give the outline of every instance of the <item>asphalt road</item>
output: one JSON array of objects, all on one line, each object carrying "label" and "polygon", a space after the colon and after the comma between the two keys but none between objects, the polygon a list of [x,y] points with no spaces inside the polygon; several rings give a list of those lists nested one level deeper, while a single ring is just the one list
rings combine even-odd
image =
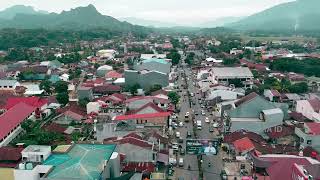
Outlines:
[{"label": "asphalt road", "polygon": [[[198,112],[198,115],[195,116],[195,120],[202,120],[202,130],[197,130],[196,133],[199,139],[209,139],[216,138],[217,131],[215,128],[215,132],[209,132],[209,127],[211,124],[205,122],[205,118],[209,116],[210,122],[217,118],[209,115],[210,113],[204,108],[206,115],[202,115],[201,112],[202,109],[199,103],[199,98],[201,98],[201,95],[197,93],[200,90],[192,84],[197,81],[192,77],[192,73],[190,68],[183,66],[184,72],[188,78],[187,82],[188,86],[188,90],[196,95],[190,99],[197,103],[190,108],[189,100],[188,96],[183,96],[181,93],[181,102],[180,109],[179,120],[184,120],[184,116],[186,112]],[[184,167],[175,167],[175,178],[182,177],[186,180],[190,180],[199,179],[199,174],[198,163],[196,155],[188,155],[190,154],[182,155],[178,154],[177,162],[181,156],[184,160]],[[223,163],[221,157],[219,152],[217,156],[202,156],[203,158],[202,169],[204,173],[203,175],[203,179],[208,180],[216,180],[220,179],[220,173],[223,167]],[[189,121],[188,123],[185,123],[184,127],[177,128],[174,132],[179,131],[181,135],[184,140],[182,147],[185,149],[186,148],[185,141],[187,135],[187,131],[190,131],[192,135],[192,138],[194,138],[193,133],[193,122]],[[185,84],[180,75],[178,82],[178,85]],[[183,94],[185,94],[187,90],[183,88]],[[209,168],[209,161],[212,164]],[[190,170],[187,169],[190,164]]]}]

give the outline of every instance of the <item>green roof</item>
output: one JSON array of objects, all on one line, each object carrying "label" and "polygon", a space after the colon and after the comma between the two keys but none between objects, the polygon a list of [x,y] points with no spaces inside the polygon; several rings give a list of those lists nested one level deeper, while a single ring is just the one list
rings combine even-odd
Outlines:
[{"label": "green roof", "polygon": [[142,62],[144,63],[151,62],[155,62],[163,64],[168,64],[168,62],[164,59],[150,58],[152,59],[147,59]]},{"label": "green roof", "polygon": [[71,179],[73,178],[81,180],[93,180],[100,179],[100,176],[103,170],[103,166],[105,161],[110,159],[111,156],[115,149],[116,145],[89,144],[75,144],[69,152],[61,154],[53,154],[48,157],[43,164],[46,165],[50,165],[54,166],[53,170],[48,174],[47,179]]}]

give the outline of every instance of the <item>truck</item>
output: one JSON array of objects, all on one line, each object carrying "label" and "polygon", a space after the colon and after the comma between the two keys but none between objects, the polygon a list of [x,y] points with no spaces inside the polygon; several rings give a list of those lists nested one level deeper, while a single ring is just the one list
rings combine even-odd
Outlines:
[{"label": "truck", "polygon": [[197,126],[197,129],[200,130],[202,129],[202,125],[201,120],[197,120],[197,124],[196,122]]}]

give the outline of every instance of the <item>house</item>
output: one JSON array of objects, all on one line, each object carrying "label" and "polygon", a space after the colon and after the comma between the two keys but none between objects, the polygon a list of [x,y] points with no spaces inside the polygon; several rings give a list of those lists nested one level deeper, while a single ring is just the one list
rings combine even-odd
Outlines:
[{"label": "house", "polygon": [[275,102],[279,102],[281,98],[281,95],[277,90],[273,89],[269,90],[271,89],[265,89],[264,92],[264,96],[270,101]]},{"label": "house", "polygon": [[318,179],[319,175],[317,170],[320,162],[316,160],[309,157],[298,156],[294,155],[270,154],[262,155],[258,156],[252,153],[251,152],[250,159],[252,160],[253,168],[256,174],[260,174],[262,176],[261,179],[266,178],[268,175],[271,180],[275,179],[276,180],[280,179],[283,180],[289,180],[312,179]]},{"label": "house", "polygon": [[137,114],[123,115],[115,116],[112,120],[117,124],[121,122],[122,123],[128,124],[130,126],[143,126],[150,126],[163,127],[168,125],[168,120],[170,116],[171,113],[167,112],[161,112],[159,113],[153,113]]},{"label": "house", "polygon": [[116,93],[120,93],[122,89],[120,86],[111,84],[105,84],[101,86],[94,86],[92,90],[94,95],[97,96],[108,95]]},{"label": "house", "polygon": [[15,180],[14,177],[14,169],[21,161],[21,151],[24,149],[20,147],[0,147],[0,175],[1,179],[10,180]]},{"label": "house", "polygon": [[234,103],[235,107],[228,110],[224,112],[224,117],[227,118],[227,129],[232,132],[243,129],[260,134],[263,134],[265,129],[279,125],[283,123],[284,118],[287,118],[288,114],[288,108],[286,104],[273,103],[266,100],[260,96],[255,93],[252,93],[244,97]]},{"label": "house", "polygon": [[310,146],[318,150],[320,150],[320,123],[312,122],[308,122],[310,123],[304,123],[304,126],[302,127],[296,127],[295,129],[295,133],[300,139],[300,146],[305,147]]},{"label": "house", "polygon": [[146,60],[147,59],[156,58],[159,59],[157,58],[161,59],[165,59],[166,58],[166,54],[141,54],[140,59]]},{"label": "house", "polygon": [[32,106],[26,104],[21,102],[21,103],[15,105],[8,110],[0,116],[0,147],[4,146],[8,144],[22,132],[21,124],[26,120],[30,118],[34,113],[36,109],[36,107]]},{"label": "house", "polygon": [[80,122],[81,123],[85,118],[87,114],[86,113],[86,109],[81,107],[74,103],[69,103],[69,105],[63,108],[59,109],[57,109],[57,113],[59,114],[57,118],[56,118],[54,122],[58,124],[67,124],[67,125],[74,121],[76,122]]},{"label": "house", "polygon": [[251,151],[255,149],[255,147],[251,141],[248,137],[243,137],[245,138],[239,139],[233,142],[233,146],[237,155],[244,155]]},{"label": "house", "polygon": [[16,88],[16,87],[20,86],[20,83],[18,81],[14,80],[0,80],[0,90],[10,90],[14,91]]},{"label": "house", "polygon": [[152,102],[158,106],[163,109],[167,109],[169,104],[169,100],[165,98],[161,98],[153,96],[139,96],[137,97],[133,97],[125,101],[126,105],[127,106],[129,110],[134,110],[138,109],[147,104],[151,102]]},{"label": "house", "polygon": [[132,86],[136,84],[139,84],[143,89],[147,89],[155,85],[160,85],[163,87],[167,87],[169,84],[169,75],[165,73],[157,71],[153,71],[143,70],[139,71],[135,70],[125,70],[124,76],[125,78],[125,85],[128,86]]},{"label": "house", "polygon": [[300,100],[296,101],[296,112],[300,113],[304,116],[311,120],[316,121],[320,121],[320,100],[316,98],[308,100]]},{"label": "house", "polygon": [[7,100],[5,107],[7,110],[22,102],[28,105],[36,108],[43,111],[43,110],[47,109],[48,104],[48,100],[47,98],[43,98],[34,96],[30,97],[9,97]]},{"label": "house", "polygon": [[124,76],[116,71],[110,71],[106,73],[105,78],[107,79],[111,79],[115,80],[116,79],[121,78]]},{"label": "house", "polygon": [[134,69],[138,71],[144,70],[155,71],[161,72],[167,74],[169,74],[171,69],[171,63],[169,62],[165,59],[150,58],[137,63],[134,65]]},{"label": "house", "polygon": [[45,80],[46,76],[46,75],[50,75],[48,67],[44,66],[30,66],[26,67],[25,67],[21,70],[20,74],[22,73],[21,77],[23,80],[36,81]]},{"label": "house", "polygon": [[235,80],[239,80],[242,84],[243,86],[247,88],[251,88],[253,83],[253,75],[249,68],[245,67],[216,67],[211,69],[213,70],[211,71],[212,75],[212,82],[215,84],[223,84],[228,85],[233,83],[231,81]]},{"label": "house", "polygon": [[24,86],[26,88],[24,94],[26,96],[34,96],[38,95],[38,96],[44,93],[44,91],[42,88],[41,90],[39,84],[24,84],[21,86]]},{"label": "house", "polygon": [[140,139],[133,137],[125,137],[112,141],[117,144],[117,152],[125,155],[125,159],[123,159],[127,162],[151,162],[155,163],[156,161],[156,153],[153,149],[153,144],[150,143],[141,139]]},{"label": "house", "polygon": [[[119,177],[120,175],[120,155],[115,151],[116,145],[112,144],[105,145],[103,144],[74,144],[69,146],[58,146],[52,153],[50,146],[28,146],[22,154],[25,158],[25,162],[20,164],[14,170],[14,174],[15,180],[47,180],[76,179],[90,180],[95,179],[105,179]],[[25,153],[28,156],[24,156]]]},{"label": "house", "polygon": [[77,89],[78,98],[79,100],[82,99],[86,99],[86,98],[90,100],[90,101],[94,98],[93,95],[93,88],[91,87],[82,87],[84,86],[80,87]]},{"label": "house", "polygon": [[116,54],[116,50],[110,49],[102,49],[104,50],[99,50],[96,54],[97,56],[103,59],[105,59],[110,60],[114,58]]},{"label": "house", "polygon": [[206,101],[210,101],[215,99],[219,97],[222,101],[236,100],[237,99],[240,97],[243,97],[244,95],[243,93],[239,93],[234,91],[228,90],[212,90],[214,91],[209,91],[207,95]]},{"label": "house", "polygon": [[95,102],[89,102],[86,106],[87,110],[87,114],[89,114],[93,112],[96,113],[107,113],[108,111],[108,107],[106,103],[102,101],[97,101]]},{"label": "house", "polygon": [[108,65],[102,65],[104,66],[100,66],[97,70],[96,75],[100,77],[105,77],[105,75],[109,72],[113,70],[113,67]]}]

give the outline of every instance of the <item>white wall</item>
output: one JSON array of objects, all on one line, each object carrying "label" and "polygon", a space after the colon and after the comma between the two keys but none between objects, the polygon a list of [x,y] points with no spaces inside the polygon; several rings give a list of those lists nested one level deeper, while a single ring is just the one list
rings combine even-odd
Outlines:
[{"label": "white wall", "polygon": [[297,102],[296,107],[296,111],[303,114],[303,115],[309,119],[313,120],[311,119],[313,119],[313,115],[314,111],[312,107],[308,101],[306,100],[300,100],[298,101]]}]

